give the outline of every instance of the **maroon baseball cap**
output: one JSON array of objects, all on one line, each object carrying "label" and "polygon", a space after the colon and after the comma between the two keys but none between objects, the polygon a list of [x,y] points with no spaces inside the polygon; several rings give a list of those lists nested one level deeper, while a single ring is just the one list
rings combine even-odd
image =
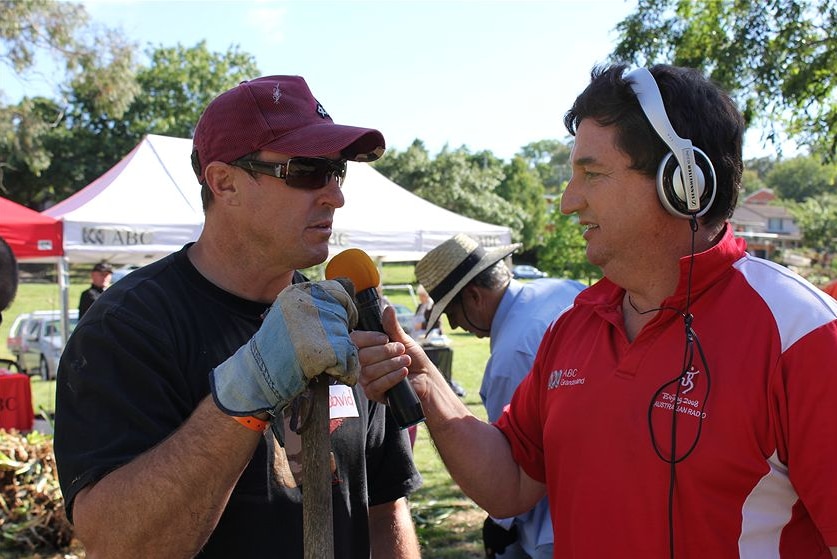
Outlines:
[{"label": "maroon baseball cap", "polygon": [[295,156],[321,156],[335,152],[352,161],[374,161],[382,155],[385,149],[384,137],[378,130],[335,124],[323,107],[313,96],[304,79],[299,76],[266,76],[244,82],[216,97],[205,109],[195,129],[193,141],[192,164],[199,181],[203,183],[206,166],[213,161],[230,163],[253,152],[267,150]]}]

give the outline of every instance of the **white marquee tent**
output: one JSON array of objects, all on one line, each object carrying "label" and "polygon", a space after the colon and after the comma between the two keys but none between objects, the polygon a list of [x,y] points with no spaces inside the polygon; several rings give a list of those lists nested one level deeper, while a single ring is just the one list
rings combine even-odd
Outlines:
[{"label": "white marquee tent", "polygon": [[[62,221],[64,225],[64,252],[70,262],[95,262],[106,260],[114,264],[145,264],[177,250],[184,244],[197,238],[204,223],[199,186],[190,165],[191,140],[148,134],[124,159],[89,185],[43,213]],[[510,243],[510,229],[464,217],[437,206],[401,188],[365,163],[350,163],[344,190],[346,205],[336,212],[333,226],[332,255],[350,247],[362,249],[375,258],[392,261],[418,260],[428,251],[456,233],[468,233],[488,246]]]},{"label": "white marquee tent", "polygon": [[[62,260],[62,307],[67,308],[68,262],[91,263],[105,260],[116,265],[145,265],[179,249],[185,244],[198,238],[204,219],[200,198],[200,187],[190,166],[191,140],[148,134],[134,149],[112,168],[74,195],[41,213],[63,221],[64,256]],[[486,246],[509,244],[510,229],[467,218],[439,207],[409,192],[386,178],[366,163],[350,163],[344,188],[345,206],[335,212],[330,254],[336,254],[347,248],[359,248],[380,261],[414,261],[452,235],[462,232],[477,238]]]},{"label": "white marquee tent", "polygon": [[97,262],[103,260],[116,264],[146,264],[177,250],[185,243],[196,239],[202,227],[203,215],[200,198],[200,188],[190,165],[191,141],[163,136],[148,135],[126,156],[112,168],[74,195],[42,212],[64,223],[64,252],[71,262]]}]

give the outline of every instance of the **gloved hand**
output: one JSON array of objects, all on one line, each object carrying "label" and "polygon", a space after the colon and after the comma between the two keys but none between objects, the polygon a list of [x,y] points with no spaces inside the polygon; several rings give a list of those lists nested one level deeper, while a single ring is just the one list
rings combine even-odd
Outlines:
[{"label": "gloved hand", "polygon": [[517,541],[518,537],[516,526],[512,525],[511,529],[507,530],[493,521],[489,515],[484,521],[483,530],[483,538],[485,551],[487,559],[491,559],[495,558],[497,554],[501,554],[506,550],[507,546]]},{"label": "gloved hand", "polygon": [[269,310],[261,327],[250,340],[225,361],[216,367],[209,376],[214,400],[217,406],[229,415],[246,416],[265,411],[276,414],[305,389],[309,380],[322,373],[326,373],[349,385],[355,385],[360,369],[357,351],[348,334],[357,322],[357,310],[350,296],[337,280],[292,284],[279,294]]}]

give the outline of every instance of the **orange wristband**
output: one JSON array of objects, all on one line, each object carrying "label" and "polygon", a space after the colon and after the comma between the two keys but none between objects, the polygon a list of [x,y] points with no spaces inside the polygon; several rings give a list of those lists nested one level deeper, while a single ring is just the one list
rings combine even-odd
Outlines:
[{"label": "orange wristband", "polygon": [[252,416],[240,417],[242,416],[230,416],[235,420],[248,429],[253,431],[262,433],[266,430],[270,423]]}]

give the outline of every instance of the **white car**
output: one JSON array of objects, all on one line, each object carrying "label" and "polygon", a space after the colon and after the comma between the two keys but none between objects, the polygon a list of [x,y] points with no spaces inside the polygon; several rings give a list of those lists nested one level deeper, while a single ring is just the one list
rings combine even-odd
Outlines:
[{"label": "white car", "polygon": [[[64,346],[61,334],[61,313],[58,309],[47,311],[36,311],[19,315],[12,325],[7,342],[8,349],[15,356],[18,366],[21,371],[31,375],[38,374],[42,379],[47,380],[55,378],[58,364]],[[78,310],[70,310],[69,315],[69,328],[68,337],[78,323]]]}]

